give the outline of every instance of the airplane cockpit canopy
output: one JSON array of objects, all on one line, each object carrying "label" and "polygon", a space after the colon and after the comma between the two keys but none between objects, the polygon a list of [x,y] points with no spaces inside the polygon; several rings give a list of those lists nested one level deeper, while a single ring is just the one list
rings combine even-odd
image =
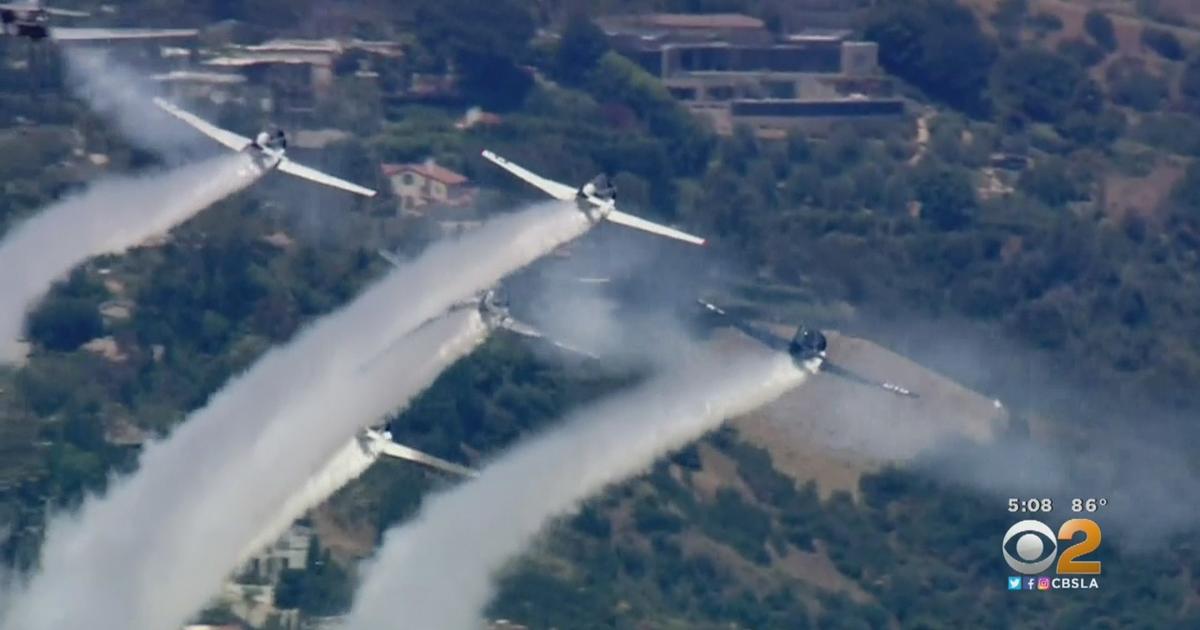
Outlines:
[{"label": "airplane cockpit canopy", "polygon": [[803,360],[816,357],[824,353],[827,347],[827,339],[820,331],[801,326],[789,344],[788,350],[791,355]]}]

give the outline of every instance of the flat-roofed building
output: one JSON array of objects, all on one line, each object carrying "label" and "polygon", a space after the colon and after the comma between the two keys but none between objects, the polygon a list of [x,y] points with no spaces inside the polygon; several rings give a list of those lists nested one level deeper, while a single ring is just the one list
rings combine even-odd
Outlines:
[{"label": "flat-roofed building", "polygon": [[[810,27],[782,34],[773,33],[761,19],[735,14],[681,15],[676,14],[618,15],[597,20],[613,47],[662,81],[672,95],[693,111],[712,120],[718,132],[728,133],[736,123],[746,123],[762,130],[777,124],[815,126],[833,120],[894,116],[904,110],[902,102],[892,99],[892,82],[879,68],[877,43],[854,40],[851,29]],[[812,10],[841,11],[854,8],[841,0],[832,0],[811,5]]]},{"label": "flat-roofed building", "polygon": [[302,570],[307,567],[308,553],[314,534],[313,529],[307,525],[295,524],[276,541],[247,560],[238,574],[258,584],[276,584],[282,571],[292,569]]},{"label": "flat-roofed building", "polygon": [[670,43],[716,41],[745,44],[765,44],[771,42],[772,36],[763,20],[748,15],[725,13],[695,14],[648,13],[641,14],[614,15],[597,18],[596,23],[609,37],[616,48],[632,48]]},{"label": "flat-roofed building", "polygon": [[223,103],[234,99],[237,93],[247,81],[244,76],[234,73],[181,70],[175,70],[168,72],[151,76],[151,79],[165,86],[165,90],[170,99],[183,102],[205,99],[217,104]]},{"label": "flat-roofed building", "polygon": [[702,103],[691,108],[693,112],[708,119],[718,133],[729,134],[735,125],[742,124],[750,126],[761,136],[771,137],[778,136],[778,132],[794,129],[822,130],[839,121],[900,119],[906,113],[905,101],[898,99],[836,98],[807,100],[795,99],[738,99],[723,103]]}]

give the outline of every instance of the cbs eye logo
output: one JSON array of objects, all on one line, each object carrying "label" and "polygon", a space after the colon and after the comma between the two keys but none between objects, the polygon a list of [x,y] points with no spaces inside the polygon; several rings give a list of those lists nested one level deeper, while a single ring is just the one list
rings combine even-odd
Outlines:
[{"label": "cbs eye logo", "polygon": [[[1077,518],[1065,521],[1056,534],[1043,522],[1036,520],[1023,520],[1010,527],[1003,539],[1002,552],[1008,565],[1016,572],[1029,575],[1040,573],[1049,568],[1057,556],[1056,572],[1060,574],[1077,575],[1095,575],[1101,573],[1101,561],[1080,561],[1080,557],[1092,553],[1099,547],[1102,538],[1100,526],[1090,519]],[[1079,532],[1084,534],[1084,539],[1066,547],[1058,554],[1058,541],[1070,542]]]}]

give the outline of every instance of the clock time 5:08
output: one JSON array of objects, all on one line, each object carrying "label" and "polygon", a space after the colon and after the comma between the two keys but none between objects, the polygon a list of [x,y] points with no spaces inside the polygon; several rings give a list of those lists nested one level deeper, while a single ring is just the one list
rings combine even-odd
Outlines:
[{"label": "clock time 5:08", "polygon": [[1008,511],[1013,513],[1018,512],[1022,513],[1039,512],[1051,512],[1053,507],[1052,500],[1048,498],[1028,498],[1026,499],[1008,498]]}]

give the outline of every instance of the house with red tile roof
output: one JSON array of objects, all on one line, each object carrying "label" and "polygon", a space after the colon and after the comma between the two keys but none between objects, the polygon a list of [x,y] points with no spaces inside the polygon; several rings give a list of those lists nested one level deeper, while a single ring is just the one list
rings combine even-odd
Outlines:
[{"label": "house with red tile roof", "polygon": [[384,164],[382,168],[391,185],[394,194],[400,199],[401,209],[406,212],[417,212],[428,206],[462,207],[473,204],[477,191],[465,176],[429,160],[422,163]]}]

